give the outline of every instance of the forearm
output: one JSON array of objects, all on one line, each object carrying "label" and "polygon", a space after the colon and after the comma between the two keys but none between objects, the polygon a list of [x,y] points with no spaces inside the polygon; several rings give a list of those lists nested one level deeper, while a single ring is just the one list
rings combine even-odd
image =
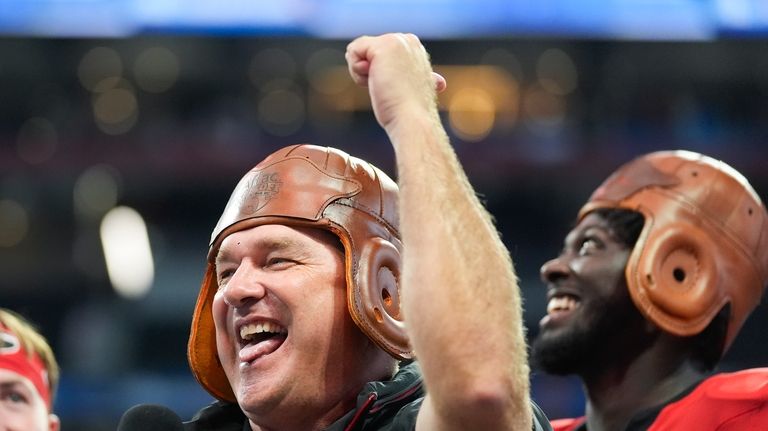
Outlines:
[{"label": "forearm", "polygon": [[396,152],[400,190],[400,223],[404,249],[401,276],[401,301],[409,336],[424,373],[428,395],[419,413],[417,430],[529,430],[531,426],[527,359],[521,320],[521,306],[516,278],[506,249],[501,242],[489,216],[477,199],[449,143],[438,116],[434,95],[446,86],[445,79],[433,72],[427,53],[417,37],[411,34],[389,34],[378,37],[360,37],[348,45],[346,56],[351,78],[360,85],[367,86],[376,118],[389,136]]},{"label": "forearm", "polygon": [[[462,169],[435,112],[400,116],[387,130],[396,152],[400,190],[400,216],[404,247],[404,264],[402,278],[403,308],[411,340],[423,369],[426,382],[435,410],[452,425],[471,420],[476,427],[478,418],[471,415],[489,408],[481,415],[490,420],[486,429],[501,425],[508,429],[531,429],[526,346],[522,327],[521,304],[517,282],[509,256],[488,214],[477,198]],[[484,405],[484,409],[467,409],[465,404],[474,400]],[[487,415],[498,408],[498,416]]]}]

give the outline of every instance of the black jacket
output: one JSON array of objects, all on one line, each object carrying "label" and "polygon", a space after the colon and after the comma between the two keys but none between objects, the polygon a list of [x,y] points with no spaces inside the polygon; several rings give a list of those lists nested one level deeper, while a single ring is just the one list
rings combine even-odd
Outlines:
[{"label": "black jacket", "polygon": [[[398,431],[411,431],[415,429],[416,417],[425,395],[420,370],[416,362],[402,367],[391,381],[368,382],[358,396],[356,408],[345,415],[325,430],[327,431],[375,431],[379,430]],[[219,401],[208,406],[199,411],[190,422],[185,423],[185,431],[251,431],[247,420],[237,404],[227,403]],[[549,423],[540,408],[532,403],[534,418],[534,431],[552,431]]]}]

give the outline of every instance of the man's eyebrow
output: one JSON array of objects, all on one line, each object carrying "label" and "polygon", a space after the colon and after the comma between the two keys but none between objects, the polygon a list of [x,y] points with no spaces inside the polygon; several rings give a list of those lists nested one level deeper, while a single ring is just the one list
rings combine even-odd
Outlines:
[{"label": "man's eyebrow", "polygon": [[[269,238],[267,239],[258,240],[252,247],[263,251],[279,251],[297,247],[301,245],[301,243],[291,238]],[[215,263],[218,264],[232,259],[230,250],[220,246],[215,259]]]},{"label": "man's eyebrow", "polygon": [[8,381],[0,382],[0,390],[14,389],[21,388],[28,389],[26,385],[21,380],[17,379],[15,379]]},{"label": "man's eyebrow", "polygon": [[579,237],[583,235],[584,234],[580,231],[572,230],[567,234],[563,240],[563,250],[567,249],[569,246],[576,242]]},{"label": "man's eyebrow", "polygon": [[223,261],[229,260],[230,258],[230,253],[225,249],[221,247],[220,247],[215,257],[214,262],[217,265]]}]

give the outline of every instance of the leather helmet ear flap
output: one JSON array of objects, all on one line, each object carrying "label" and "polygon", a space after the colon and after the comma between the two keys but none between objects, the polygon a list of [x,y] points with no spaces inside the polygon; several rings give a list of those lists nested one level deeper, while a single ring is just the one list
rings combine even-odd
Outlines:
[{"label": "leather helmet ear flap", "polygon": [[638,243],[627,267],[627,278],[635,281],[628,284],[633,299],[643,314],[666,331],[679,336],[690,336],[701,332],[718,312],[729,300],[724,290],[718,288],[718,272],[717,263],[711,250],[716,246],[705,232],[690,223],[682,222],[667,223],[662,229],[646,229]]},{"label": "leather helmet ear flap", "polygon": [[359,270],[355,276],[358,278],[355,289],[348,289],[348,302],[351,315],[361,329],[384,350],[397,353],[400,358],[413,358],[405,331],[405,327],[400,309],[400,294],[399,283],[401,271],[401,259],[399,249],[391,242],[380,237],[370,237],[362,246],[360,251]]},{"label": "leather helmet ear flap", "polygon": [[188,359],[192,373],[201,385],[218,399],[230,402],[237,401],[220,362],[217,352],[215,325],[212,318],[212,302],[218,286],[216,279],[215,266],[209,262],[204,276],[200,294],[201,300],[197,300],[192,321],[198,323],[192,326],[188,346]]}]

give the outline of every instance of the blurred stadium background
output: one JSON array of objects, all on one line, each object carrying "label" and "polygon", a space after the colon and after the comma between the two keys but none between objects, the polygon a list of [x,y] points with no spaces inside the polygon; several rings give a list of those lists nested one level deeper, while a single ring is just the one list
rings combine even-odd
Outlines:
[{"label": "blurred stadium background", "polygon": [[[690,149],[723,159],[746,175],[764,200],[768,194],[768,7],[761,0],[541,0],[534,2],[436,0],[216,1],[3,1],[0,15],[0,304],[29,316],[52,342],[64,370],[56,407],[66,431],[113,430],[125,409],[142,402],[164,403],[186,418],[211,399],[191,378],[185,356],[188,327],[203,269],[209,235],[236,181],[258,160],[281,145],[303,142],[335,146],[372,161],[394,176],[392,151],[372,115],[364,90],[356,89],[346,75],[343,54],[347,42],[358,35],[404,30],[421,36],[450,87],[439,99],[444,121],[471,180],[491,210],[518,267],[526,302],[526,323],[532,338],[545,311],[544,292],[538,277],[539,266],[557,253],[580,205],[607,174],[631,157],[657,149]],[[766,364],[768,314],[764,304],[754,314],[721,367],[726,370]],[[583,399],[576,380],[534,374],[534,397],[552,418],[581,413]]]}]

